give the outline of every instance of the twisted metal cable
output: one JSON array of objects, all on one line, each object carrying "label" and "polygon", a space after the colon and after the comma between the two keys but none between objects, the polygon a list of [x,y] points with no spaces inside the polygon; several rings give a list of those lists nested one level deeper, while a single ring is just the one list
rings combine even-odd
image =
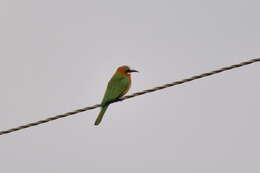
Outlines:
[{"label": "twisted metal cable", "polygon": [[[155,88],[145,90],[140,92],[137,92],[133,94],[125,96],[110,103],[110,104],[128,99],[138,96],[153,92],[170,87],[192,81],[198,79],[213,75],[219,73],[226,71],[243,66],[258,62],[259,60],[260,62],[260,58],[256,58],[254,59],[253,59],[233,65],[224,67],[210,72],[201,74],[199,75],[192,76],[192,77],[177,81],[163,85],[158,87],[153,87]],[[98,104],[91,106],[80,109],[62,114],[52,117],[46,118],[48,119],[41,120],[16,127],[17,128],[12,128],[8,130],[0,131],[0,135],[11,133],[16,131],[35,126],[46,123],[52,121],[62,118],[63,118],[76,114],[89,110],[97,108],[101,106],[101,104]]]}]

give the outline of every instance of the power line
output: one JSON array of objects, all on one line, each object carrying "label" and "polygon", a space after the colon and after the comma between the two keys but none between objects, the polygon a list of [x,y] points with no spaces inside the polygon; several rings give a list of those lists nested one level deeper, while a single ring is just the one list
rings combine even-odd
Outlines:
[{"label": "power line", "polygon": [[[260,61],[260,58],[257,58],[242,62],[238,64],[233,65],[224,67],[210,72],[192,76],[192,77],[177,81],[170,83],[157,87],[151,88],[153,89],[148,89],[143,91],[137,92],[133,94],[125,96],[119,99],[112,102],[110,103],[113,103],[121,101],[132,98],[138,96],[153,92],[170,87],[192,81],[198,79],[213,75],[219,73],[230,70],[236,68],[251,64]],[[16,131],[35,126],[46,123],[52,121],[62,118],[77,114],[81,112],[82,112],[100,107],[101,105],[99,104],[98,104],[80,109],[51,117],[47,118],[48,119],[41,120],[23,125],[19,126],[15,128],[7,129],[9,130],[0,131],[0,135],[11,133]]]}]

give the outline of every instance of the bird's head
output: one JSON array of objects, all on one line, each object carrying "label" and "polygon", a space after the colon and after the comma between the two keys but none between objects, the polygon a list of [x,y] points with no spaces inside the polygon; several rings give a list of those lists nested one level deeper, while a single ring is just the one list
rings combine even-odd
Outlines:
[{"label": "bird's head", "polygon": [[125,76],[126,76],[130,77],[131,75],[130,74],[134,72],[139,72],[136,70],[132,69],[128,66],[125,65],[123,66],[118,67],[117,71],[116,72]]}]

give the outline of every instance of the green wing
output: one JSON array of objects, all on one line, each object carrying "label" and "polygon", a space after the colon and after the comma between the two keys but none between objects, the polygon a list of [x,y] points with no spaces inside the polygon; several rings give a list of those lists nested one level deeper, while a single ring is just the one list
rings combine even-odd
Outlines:
[{"label": "green wing", "polygon": [[129,88],[130,83],[130,79],[121,75],[115,74],[111,79],[108,84],[104,97],[102,101],[102,104],[105,104],[120,97],[124,95],[125,91]]}]

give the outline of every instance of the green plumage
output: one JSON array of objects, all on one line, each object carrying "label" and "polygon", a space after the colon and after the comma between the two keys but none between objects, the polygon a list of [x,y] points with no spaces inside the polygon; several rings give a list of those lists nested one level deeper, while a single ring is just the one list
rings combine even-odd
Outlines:
[{"label": "green plumage", "polygon": [[95,122],[95,125],[99,125],[109,105],[109,101],[110,102],[119,98],[123,96],[128,90],[131,84],[131,79],[128,77],[119,73],[115,73],[109,82],[104,96],[101,104],[102,104],[101,110]]}]

